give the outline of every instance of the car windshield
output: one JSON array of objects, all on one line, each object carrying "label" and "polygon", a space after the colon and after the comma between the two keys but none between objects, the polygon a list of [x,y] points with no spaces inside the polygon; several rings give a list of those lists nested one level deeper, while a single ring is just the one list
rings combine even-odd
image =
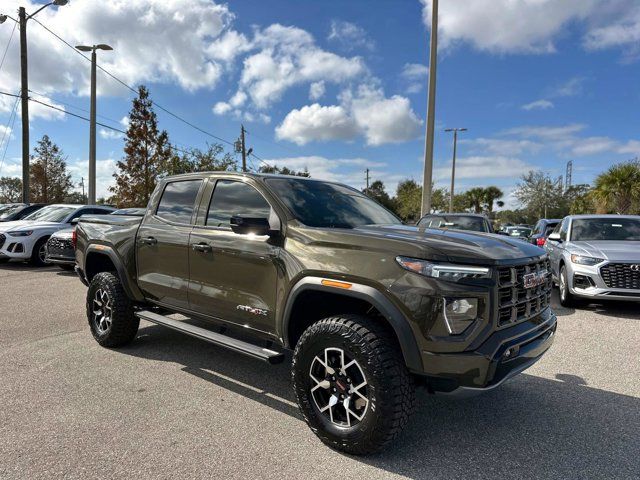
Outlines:
[{"label": "car windshield", "polygon": [[640,241],[640,217],[636,218],[579,218],[573,220],[571,230],[571,241],[597,241],[601,240],[620,241]]},{"label": "car windshield", "polygon": [[284,178],[267,178],[267,183],[273,189],[295,217],[304,224],[311,227],[336,228],[354,228],[365,225],[402,224],[397,217],[374,201],[357,191],[345,186],[326,182],[282,177]]},{"label": "car windshield", "polygon": [[0,209],[0,219],[4,219],[8,217],[23,207],[23,205],[8,205],[10,206],[5,206],[1,208]]},{"label": "car windshield", "polygon": [[418,225],[421,227],[443,229],[453,229],[474,231],[483,232],[488,232],[487,224],[483,218],[474,216],[443,216],[439,215],[435,216],[431,215],[421,219]]},{"label": "car windshield", "polygon": [[77,207],[67,206],[47,206],[25,217],[24,220],[35,221],[60,222],[66,218],[70,214],[77,210]]},{"label": "car windshield", "polygon": [[531,230],[530,228],[522,227],[512,227],[508,229],[508,234],[511,236],[522,237],[526,237],[530,235],[531,234]]}]

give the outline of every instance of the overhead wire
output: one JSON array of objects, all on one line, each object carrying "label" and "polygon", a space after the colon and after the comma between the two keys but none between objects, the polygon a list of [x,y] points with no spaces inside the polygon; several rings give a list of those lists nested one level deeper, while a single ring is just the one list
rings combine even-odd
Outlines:
[{"label": "overhead wire", "polygon": [[8,41],[1,60],[0,61],[0,70],[1,72],[6,57],[12,41],[17,25],[15,22]]},{"label": "overhead wire", "polygon": [[17,114],[17,107],[19,100],[19,96],[15,101],[12,111],[4,131],[2,139],[0,142],[0,149],[5,139],[8,136],[7,140],[4,146],[4,149],[2,157],[0,160],[0,172],[1,172],[5,161],[6,155],[11,138],[11,133],[9,133],[13,131],[13,128]]}]

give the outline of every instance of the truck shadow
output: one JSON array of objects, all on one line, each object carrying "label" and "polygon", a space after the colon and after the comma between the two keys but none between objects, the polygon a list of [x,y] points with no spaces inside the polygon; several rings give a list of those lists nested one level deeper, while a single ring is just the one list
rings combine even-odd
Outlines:
[{"label": "truck shadow", "polygon": [[[413,478],[510,478],[636,478],[640,468],[640,456],[635,452],[640,428],[640,399],[591,387],[581,378],[573,375],[559,374],[553,380],[522,374],[494,391],[469,399],[458,399],[429,395],[422,389],[418,390],[418,409],[403,435],[381,454],[368,457],[353,457],[354,461],[363,462],[389,472]],[[120,352],[133,356],[176,363],[187,373],[300,420],[300,428],[305,428],[292,395],[289,378],[290,355],[282,365],[270,366],[157,326],[143,326],[136,341]],[[259,424],[245,427],[257,429]]]}]

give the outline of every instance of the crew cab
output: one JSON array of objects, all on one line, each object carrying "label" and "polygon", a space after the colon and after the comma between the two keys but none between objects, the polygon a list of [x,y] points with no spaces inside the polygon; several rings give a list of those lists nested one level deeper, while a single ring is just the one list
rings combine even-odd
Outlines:
[{"label": "crew cab", "polygon": [[169,177],[159,181],[143,217],[97,216],[80,219],[76,231],[76,270],[88,289],[86,300],[89,329],[98,343],[114,349],[135,340],[141,319],[158,324],[216,345],[270,363],[282,362],[284,349],[293,350],[292,385],[303,417],[317,436],[329,446],[354,454],[367,454],[387,446],[405,426],[415,403],[414,388],[417,383],[448,394],[475,394],[494,388],[539,360],[553,342],[557,319],[549,306],[551,283],[546,252],[525,242],[493,234],[407,226],[380,205],[355,189],[336,183],[298,177],[236,173],[208,172]]}]

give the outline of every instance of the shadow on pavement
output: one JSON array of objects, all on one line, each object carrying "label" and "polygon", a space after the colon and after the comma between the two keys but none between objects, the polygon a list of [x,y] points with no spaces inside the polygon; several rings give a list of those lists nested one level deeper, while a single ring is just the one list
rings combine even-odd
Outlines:
[{"label": "shadow on pavement", "polygon": [[568,316],[581,311],[586,311],[593,312],[600,315],[629,319],[640,319],[640,300],[637,302],[630,301],[600,300],[596,302],[590,302],[586,299],[580,303],[574,308],[569,308],[561,306],[559,302],[559,296],[558,291],[555,287],[552,292],[551,307],[558,317]]},{"label": "shadow on pavement", "polygon": [[[418,390],[419,408],[403,435],[380,455],[353,458],[392,473],[414,478],[636,478],[640,468],[640,459],[637,450],[640,427],[640,399],[589,387],[581,377],[561,373],[553,380],[522,374],[496,390],[471,399],[456,399],[429,395],[423,390]],[[283,365],[269,366],[158,326],[143,326],[135,343],[119,352],[137,357],[179,363],[185,372],[301,420],[289,384],[290,356]],[[257,430],[258,425],[246,425]]]}]

